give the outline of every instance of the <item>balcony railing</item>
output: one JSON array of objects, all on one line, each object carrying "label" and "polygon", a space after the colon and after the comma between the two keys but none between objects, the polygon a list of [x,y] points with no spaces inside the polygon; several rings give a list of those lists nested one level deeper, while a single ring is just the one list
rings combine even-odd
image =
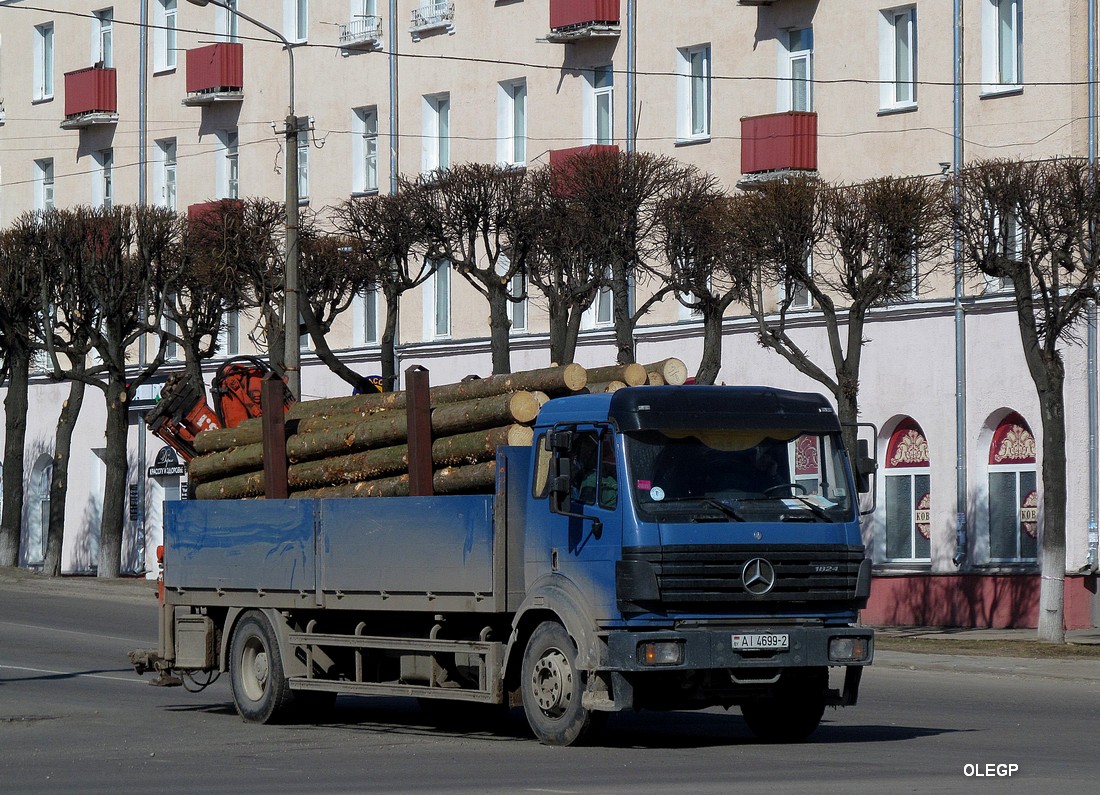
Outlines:
[{"label": "balcony railing", "polygon": [[748,181],[766,179],[778,173],[783,174],[791,172],[813,172],[817,170],[817,114],[812,112],[800,112],[793,111],[741,118],[741,170]]},{"label": "balcony railing", "polygon": [[243,100],[243,45],[235,42],[224,42],[188,50],[186,54],[186,85],[187,95],[182,104],[190,106],[212,104],[216,102]]},{"label": "balcony railing", "polygon": [[381,45],[382,33],[382,20],[380,16],[367,16],[356,18],[347,23],[339,24],[340,35],[339,40],[340,46],[349,49],[371,49]]},{"label": "balcony railing", "polygon": [[65,92],[65,119],[61,124],[62,129],[77,129],[98,124],[113,124],[118,121],[117,104],[117,74],[114,68],[91,67],[64,74]]},{"label": "balcony railing", "polygon": [[445,30],[449,34],[454,34],[454,20],[455,8],[453,2],[433,2],[413,9],[410,30],[413,41],[419,41],[423,34],[438,30]]},{"label": "balcony railing", "polygon": [[550,0],[550,32],[546,38],[548,42],[560,43],[592,37],[620,35],[620,0]]},{"label": "balcony railing", "polygon": [[598,144],[589,145],[549,151],[549,161],[552,177],[552,188],[558,195],[569,196],[577,191],[576,174],[583,169],[586,160],[593,157],[606,157],[619,154],[619,149],[618,145]]}]

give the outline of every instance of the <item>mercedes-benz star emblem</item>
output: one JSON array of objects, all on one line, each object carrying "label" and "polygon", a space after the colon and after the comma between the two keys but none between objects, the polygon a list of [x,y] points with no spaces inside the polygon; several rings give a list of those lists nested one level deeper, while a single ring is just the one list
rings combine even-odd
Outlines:
[{"label": "mercedes-benz star emblem", "polygon": [[752,558],[744,566],[742,572],[742,580],[744,589],[749,593],[755,595],[764,595],[771,591],[775,584],[776,576],[774,568],[771,563],[762,558]]}]

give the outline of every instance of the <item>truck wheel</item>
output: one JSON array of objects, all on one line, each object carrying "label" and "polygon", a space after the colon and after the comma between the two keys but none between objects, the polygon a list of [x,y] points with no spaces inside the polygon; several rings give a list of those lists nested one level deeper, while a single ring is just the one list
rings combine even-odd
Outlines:
[{"label": "truck wheel", "polygon": [[803,741],[817,729],[824,713],[827,682],[824,671],[814,670],[799,678],[780,683],[780,690],[774,697],[745,703],[741,707],[742,714],[749,728],[758,739],[771,743],[793,743]]},{"label": "truck wheel", "polygon": [[553,622],[545,622],[537,627],[528,642],[523,656],[521,675],[521,692],[524,709],[529,725],[538,739],[546,745],[570,746],[580,741],[593,730],[605,713],[594,713],[584,708],[581,703],[587,675],[576,668],[576,648],[563,626]]},{"label": "truck wheel", "polygon": [[294,696],[285,677],[275,634],[263,614],[252,612],[243,617],[234,628],[230,651],[231,688],[236,709],[244,720],[260,723],[276,722],[287,715]]}]

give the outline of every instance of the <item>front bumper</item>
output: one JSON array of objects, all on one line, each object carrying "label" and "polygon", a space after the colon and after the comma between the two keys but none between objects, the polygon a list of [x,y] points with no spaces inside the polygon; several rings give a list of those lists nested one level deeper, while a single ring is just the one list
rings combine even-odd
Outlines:
[{"label": "front bumper", "polygon": [[[873,660],[873,629],[850,627],[765,626],[751,625],[646,631],[614,630],[607,635],[607,657],[603,669],[624,672],[665,670],[669,671],[688,671],[712,669],[791,668],[835,666],[867,666]],[[786,649],[761,651],[735,650],[732,639],[735,634],[788,634],[789,644]],[[647,643],[682,643],[681,661],[675,664],[647,665],[641,650]],[[866,639],[867,653],[863,659],[832,659],[829,652],[833,639]]]}]

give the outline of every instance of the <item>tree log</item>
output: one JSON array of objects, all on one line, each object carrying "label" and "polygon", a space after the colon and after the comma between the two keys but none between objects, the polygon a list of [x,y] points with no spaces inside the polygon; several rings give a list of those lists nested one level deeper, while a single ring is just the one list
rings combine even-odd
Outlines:
[{"label": "tree log", "polygon": [[[404,444],[290,465],[288,473],[288,482],[293,490],[358,481],[373,480],[407,470],[408,446]],[[432,457],[434,466],[454,466],[494,459],[497,446],[508,445],[530,446],[534,433],[528,426],[512,425],[503,427],[438,438],[432,444]]]},{"label": "tree log", "polygon": [[613,381],[618,381],[630,386],[645,384],[647,375],[645,367],[636,363],[624,365],[617,365],[588,369],[588,381],[597,383]]},{"label": "tree log", "polygon": [[614,380],[612,381],[593,383],[588,384],[587,391],[591,394],[595,394],[615,392],[619,389],[626,388],[627,384],[621,381]]},{"label": "tree log", "polygon": [[[364,419],[357,414],[303,420],[298,423],[298,433],[287,440],[287,456],[292,463],[387,446],[402,442],[407,438],[406,414],[402,409],[376,412]],[[440,437],[500,426],[506,423],[530,423],[537,417],[542,393],[518,392],[443,405],[431,410],[432,432]],[[189,463],[190,478],[198,484],[263,467],[263,444],[250,444],[198,456]],[[309,426],[318,428],[312,432],[302,432]]]},{"label": "tree log", "polygon": [[648,374],[656,373],[662,378],[664,383],[671,385],[681,385],[685,383],[688,377],[688,371],[684,362],[677,358],[672,357],[652,364],[644,365],[644,368]]},{"label": "tree log", "polygon": [[[483,491],[491,492],[495,485],[496,461],[488,461],[479,463],[455,467],[448,467],[435,471],[433,475],[433,489],[438,494],[466,493]],[[409,490],[407,473],[397,476],[375,480],[331,486],[294,492],[291,496],[298,498],[335,498],[408,496]]]}]

